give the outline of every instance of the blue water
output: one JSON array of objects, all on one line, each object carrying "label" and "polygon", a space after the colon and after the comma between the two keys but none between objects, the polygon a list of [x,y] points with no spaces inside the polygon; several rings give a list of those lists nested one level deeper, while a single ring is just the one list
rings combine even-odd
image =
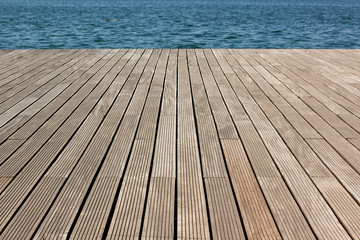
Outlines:
[{"label": "blue water", "polygon": [[360,48],[360,0],[255,0],[251,1],[233,0],[205,0],[201,1],[177,0],[77,0],[0,0],[0,49],[49,48]]}]

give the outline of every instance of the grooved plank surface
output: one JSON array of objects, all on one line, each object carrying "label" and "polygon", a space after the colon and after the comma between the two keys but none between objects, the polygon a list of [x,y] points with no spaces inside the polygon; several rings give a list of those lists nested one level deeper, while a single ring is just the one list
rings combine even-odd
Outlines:
[{"label": "grooved plank surface", "polygon": [[0,239],[141,239],[145,240],[176,239],[335,239],[360,239],[360,63],[357,50],[313,50],[291,49],[284,50],[242,49],[85,49],[65,50],[12,50],[0,55]]}]

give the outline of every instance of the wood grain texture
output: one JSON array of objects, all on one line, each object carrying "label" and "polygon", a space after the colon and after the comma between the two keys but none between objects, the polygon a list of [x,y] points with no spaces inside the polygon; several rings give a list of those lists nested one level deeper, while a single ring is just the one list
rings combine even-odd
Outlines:
[{"label": "wood grain texture", "polygon": [[0,239],[137,239],[148,240],[179,239],[287,239],[291,240],[316,239],[360,239],[360,63],[358,50],[246,49],[95,49],[32,50],[0,50]]}]

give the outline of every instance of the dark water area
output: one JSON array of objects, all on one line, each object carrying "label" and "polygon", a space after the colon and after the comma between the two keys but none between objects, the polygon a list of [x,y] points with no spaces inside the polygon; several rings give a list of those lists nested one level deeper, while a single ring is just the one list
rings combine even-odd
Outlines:
[{"label": "dark water area", "polygon": [[291,0],[273,1],[257,0],[253,1],[213,0],[204,1],[152,0],[148,1],[138,0],[59,0],[0,0],[0,49],[24,49],[31,48],[44,49],[55,48],[59,49],[66,48],[360,48],[360,0],[312,0],[297,1]]}]

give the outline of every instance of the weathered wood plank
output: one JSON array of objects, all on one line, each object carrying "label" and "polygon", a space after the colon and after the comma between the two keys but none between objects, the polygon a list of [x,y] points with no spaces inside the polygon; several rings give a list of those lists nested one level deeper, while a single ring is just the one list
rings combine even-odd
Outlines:
[{"label": "weathered wood plank", "polygon": [[[103,160],[107,153],[111,143],[119,125],[123,120],[122,116],[124,113],[127,105],[123,98],[119,97],[119,90],[125,79],[130,80],[127,76],[132,70],[135,65],[142,69],[147,62],[151,54],[151,50],[147,50],[143,55],[143,50],[138,50],[134,55],[134,61],[130,57],[130,62],[121,78],[115,78],[119,82],[120,86],[114,88],[115,92],[111,90],[112,100],[115,96],[116,101],[112,104],[108,101],[104,101],[104,105],[99,107],[94,113],[93,117],[97,119],[107,112],[107,108],[111,107],[105,118],[102,122],[87,148],[71,172],[69,178],[56,199],[55,205],[59,207],[51,208],[44,221],[40,226],[39,230],[35,236],[40,239],[49,236],[61,236],[70,234],[70,229],[74,220],[79,212],[80,205],[85,201],[86,194],[91,184],[97,173],[103,164]],[[54,177],[62,173],[61,169],[55,169],[55,171],[47,174]],[[136,71],[131,81],[138,81],[141,73]],[[116,68],[114,68],[114,75],[108,78],[113,80],[116,73]],[[65,207],[68,211],[58,211]],[[67,208],[69,204],[77,207]],[[77,195],[71,195],[72,192],[77,192]],[[60,167],[66,167],[65,164],[61,164]],[[143,107],[139,103],[139,108]]]},{"label": "weathered wood plank", "polygon": [[[104,163],[84,205],[70,238],[74,239],[85,238],[100,238],[103,236],[106,224],[121,176],[121,172],[126,162],[132,144],[133,132],[137,125],[136,118],[130,117],[126,112],[118,130],[113,143],[106,158]],[[136,90],[136,86],[141,82],[144,77],[152,77],[159,55],[158,50],[154,53],[152,53],[145,67],[142,63],[133,70],[114,105],[113,113],[113,118],[119,118],[120,111],[124,111],[128,101],[134,101],[142,95],[146,95],[146,88],[140,90]],[[131,67],[122,74],[119,74],[117,78],[121,79],[130,73]],[[94,204],[100,206],[104,208],[93,208]],[[97,221],[93,221],[90,219],[97,219]],[[136,102],[131,104],[136,106]]]},{"label": "weathered wood plank", "polygon": [[[159,115],[162,93],[156,90],[159,85],[162,90],[165,79],[166,67],[168,62],[169,54],[169,50],[162,50],[151,84],[145,106],[139,125],[139,129],[133,133],[135,136],[134,145],[125,171],[120,172],[124,182],[119,183],[120,192],[115,203],[115,207],[106,238],[108,239],[121,238],[122,236],[135,237],[140,237],[141,234],[140,229],[143,221],[142,217],[144,213],[146,201],[147,189],[149,183],[149,179],[154,148],[157,125],[152,123],[157,123]],[[130,196],[125,195],[130,191],[132,192]],[[138,139],[139,135],[143,137]],[[124,208],[125,205],[129,206]]]},{"label": "weathered wood plank", "polygon": [[176,156],[176,122],[177,76],[177,50],[171,50],[166,70],[163,94],[161,105],[154,156],[148,196],[144,218],[143,230],[141,236],[142,239],[150,239],[154,238],[167,239],[165,238],[173,239],[175,235],[174,221],[175,211],[175,200]]},{"label": "weathered wood plank", "polygon": [[58,64],[54,64],[56,68],[47,68],[43,74],[37,74],[33,77],[27,80],[13,88],[1,94],[0,98],[1,104],[1,108],[4,108],[4,111],[10,107],[14,105],[22,99],[30,95],[42,96],[47,90],[52,88],[66,79],[63,76],[64,72],[69,68],[73,67],[77,62],[81,61],[88,55],[92,53],[91,51],[80,51],[76,53],[65,58],[61,58],[61,61],[57,60]]},{"label": "weathered wood plank", "polygon": [[[66,142],[66,139],[61,141],[65,135],[60,133],[60,137],[55,137],[57,132],[48,143],[49,146],[40,151],[15,179],[9,187],[9,191],[2,195],[3,206],[10,204],[8,208],[7,213],[1,216],[9,217],[14,210],[13,206],[19,206],[24,197],[28,194],[45,172],[47,177],[49,183],[53,176],[56,181],[52,186],[56,194],[58,192],[55,190],[60,188],[72,169],[72,162],[75,164],[78,159],[76,156],[80,157],[83,149],[87,146],[88,141],[91,139],[92,131],[96,130],[97,126],[101,121],[106,112],[99,114],[99,109],[111,104],[107,98],[111,98],[111,94],[116,96],[116,92],[109,90],[89,115],[85,114],[83,117],[87,117],[85,122],[70,143],[65,150],[59,157],[56,164],[51,166],[52,162],[56,154],[49,152],[48,148],[57,153],[58,153]],[[16,217],[20,217],[26,215],[30,209],[40,208],[36,214],[33,214],[34,221],[40,221],[43,216],[42,214],[46,213],[48,207],[54,199],[49,198],[40,205],[37,202],[42,199],[37,196],[46,194],[45,185],[40,182],[26,203],[22,210]],[[32,234],[34,230],[30,224],[22,224],[24,231],[10,232],[4,231],[8,234]],[[110,84],[114,79],[115,70],[113,74],[109,73],[108,78],[105,77],[104,85]],[[120,53],[115,58],[113,63],[123,56],[124,52]],[[109,88],[100,88],[95,90],[93,93],[104,91]],[[19,195],[19,187],[15,186],[22,186],[24,193]],[[51,167],[48,173],[46,171],[49,166]],[[87,136],[84,132],[91,134]],[[75,123],[70,121],[70,125]],[[15,220],[14,224],[19,224]],[[8,202],[9,199],[13,200]]]},{"label": "weathered wood plank", "polygon": [[[291,196],[291,193],[282,178],[279,172],[254,126],[245,110],[241,104],[243,102],[249,105],[252,101],[249,94],[239,80],[238,76],[234,72],[230,64],[235,60],[228,54],[222,55],[221,51],[214,51],[215,55],[229,82],[234,88],[234,92],[231,87],[226,87],[219,85],[224,97],[224,99],[233,118],[238,131],[254,172],[261,187],[262,191],[271,210],[271,212],[276,222],[282,237],[286,239],[299,238],[314,239],[313,233],[297,204]],[[241,75],[245,80],[247,75]],[[282,214],[285,210],[288,214]],[[241,72],[235,72],[238,74]]]},{"label": "weathered wood plank", "polygon": [[0,239],[140,239],[144,240],[181,239],[360,239],[360,233],[360,91],[360,63],[358,50],[272,49],[170,50],[65,49],[61,50],[0,50]]},{"label": "weathered wood plank", "polygon": [[176,221],[177,227],[177,239],[210,239],[209,218],[207,214],[206,200],[204,188],[199,149],[196,132],[196,125],[194,115],[194,108],[192,100],[192,95],[188,67],[191,62],[187,57],[186,50],[179,50],[178,65],[178,103],[177,130],[178,134],[177,141],[177,210],[177,217]]},{"label": "weathered wood plank", "polygon": [[[221,96],[215,81],[208,81],[212,76],[205,59],[204,55],[199,57],[199,53],[192,50],[188,50],[188,56],[192,61],[192,66],[189,71],[191,87],[195,89],[193,93],[193,100],[195,104],[195,117],[197,124],[197,130],[201,155],[201,159],[208,202],[211,226],[214,239],[245,239],[245,235],[240,216],[239,216],[236,202],[233,196],[232,189],[220,143],[220,136],[216,128],[216,117],[212,114],[211,101],[217,99]],[[235,128],[230,125],[230,130],[228,131],[230,138],[236,137]],[[191,78],[198,78],[198,73],[201,73],[200,81],[204,84],[198,85]],[[198,113],[198,106],[201,109],[207,109],[208,114]],[[220,127],[226,127],[224,124]],[[226,132],[224,131],[224,138]]]},{"label": "weathered wood plank", "polygon": [[[209,99],[211,104],[220,138],[221,138],[221,130],[225,129],[232,134],[227,134],[228,138],[222,137],[221,142],[222,148],[229,171],[229,175],[231,179],[244,223],[246,233],[248,239],[279,239],[281,238],[263,195],[253,172],[245,151],[235,129],[232,119],[221,96],[225,98],[228,96],[221,95],[213,99]],[[216,60],[214,56],[210,50],[205,50],[206,58],[209,64],[209,70],[212,71],[214,84],[218,84],[219,91],[222,92],[223,88],[229,87],[227,80]],[[222,104],[218,104],[220,101]]]},{"label": "weathered wood plank", "polygon": [[[334,235],[338,235],[339,238],[350,238],[348,234],[342,226],[336,216],[305,172],[294,156],[290,151],[282,139],[278,134],[268,119],[256,103],[252,107],[244,106],[260,135],[273,159],[287,183],[303,212],[317,236],[323,238],[327,238]],[[244,67],[245,71],[252,75],[256,73],[254,71],[250,71],[251,67],[239,54],[234,53],[234,58],[240,62],[234,64],[233,67],[238,69]],[[253,98],[256,99],[258,95],[252,94],[251,90],[255,85],[250,85],[248,81],[243,81],[243,85],[247,86]],[[323,219],[328,219],[325,224]]]}]

